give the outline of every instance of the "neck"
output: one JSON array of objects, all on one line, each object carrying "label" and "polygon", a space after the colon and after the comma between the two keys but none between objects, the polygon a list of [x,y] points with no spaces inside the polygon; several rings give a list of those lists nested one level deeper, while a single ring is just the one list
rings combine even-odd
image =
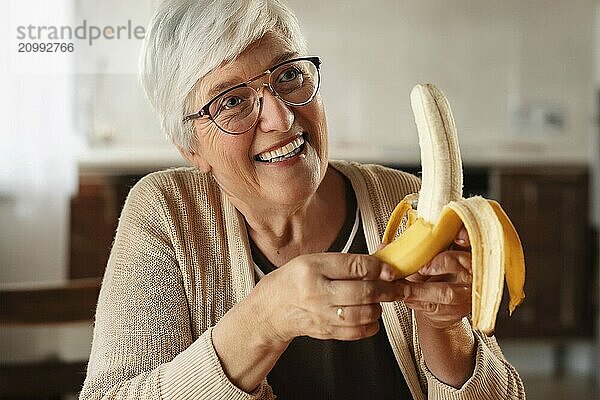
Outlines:
[{"label": "neck", "polygon": [[238,208],[245,218],[247,223],[249,235],[260,250],[274,265],[280,266],[298,255],[325,251],[335,239],[344,221],[346,210],[344,180],[340,173],[331,168],[329,168],[317,191],[310,197],[297,205],[285,207],[280,206],[256,208]]}]

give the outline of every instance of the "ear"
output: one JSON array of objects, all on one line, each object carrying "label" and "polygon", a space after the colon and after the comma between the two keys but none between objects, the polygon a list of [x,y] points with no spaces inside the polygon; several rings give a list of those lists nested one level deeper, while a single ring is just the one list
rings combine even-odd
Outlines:
[{"label": "ear", "polygon": [[177,145],[178,150],[183,157],[194,166],[204,173],[208,173],[212,169],[210,165],[202,155],[194,149],[189,150]]}]

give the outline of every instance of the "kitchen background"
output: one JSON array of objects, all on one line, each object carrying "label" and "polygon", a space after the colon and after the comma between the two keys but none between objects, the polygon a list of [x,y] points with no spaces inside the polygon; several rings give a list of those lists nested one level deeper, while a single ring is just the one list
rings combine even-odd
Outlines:
[{"label": "kitchen background", "polygon": [[[506,356],[524,376],[529,399],[597,399],[600,379],[598,276],[600,209],[600,0],[503,0],[342,1],[288,0],[301,22],[312,52],[322,57],[322,92],[328,115],[331,157],[384,164],[419,172],[419,151],[408,95],[415,82],[434,82],[448,95],[456,118],[465,169],[465,194],[480,193],[500,200],[517,225],[525,245],[528,267],[526,303],[509,319],[501,312],[497,335]],[[40,43],[36,38],[19,39],[18,26],[105,26],[145,27],[158,0],[132,2],[77,0],[46,2],[39,0],[10,1],[0,17],[2,63],[0,69],[0,281],[4,290],[44,285],[63,286],[75,279],[101,277],[118,215],[128,189],[143,173],[185,163],[159,131],[157,120],[145,99],[137,78],[137,57],[142,42],[126,31],[120,39],[85,39],[62,40],[76,45],[72,53],[18,53],[20,43]],[[91,341],[91,323],[77,323],[66,326],[25,327],[18,324],[3,324],[0,333],[1,365],[47,359],[73,361],[86,359]]]}]

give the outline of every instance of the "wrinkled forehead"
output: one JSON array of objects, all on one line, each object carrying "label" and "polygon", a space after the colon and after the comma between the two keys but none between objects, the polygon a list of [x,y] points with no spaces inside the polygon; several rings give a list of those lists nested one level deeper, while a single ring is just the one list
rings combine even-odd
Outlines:
[{"label": "wrinkled forehead", "polygon": [[299,51],[292,48],[290,44],[283,39],[278,35],[271,33],[267,33],[263,37],[246,48],[240,55],[230,62],[225,63],[211,71],[200,80],[197,85],[197,94],[196,98],[199,104],[194,105],[200,106],[206,103],[217,95],[225,90],[250,79],[262,73],[273,66],[279,63],[293,58],[299,56]]}]

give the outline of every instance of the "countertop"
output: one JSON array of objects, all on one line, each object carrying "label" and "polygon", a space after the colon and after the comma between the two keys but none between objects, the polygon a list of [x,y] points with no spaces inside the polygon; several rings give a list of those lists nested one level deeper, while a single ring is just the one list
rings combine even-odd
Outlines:
[{"label": "countertop", "polygon": [[[551,165],[586,166],[590,164],[590,156],[586,150],[567,148],[554,149],[541,143],[515,143],[496,146],[462,146],[461,151],[464,167],[536,166]],[[146,147],[105,147],[93,149],[86,149],[79,154],[78,161],[80,172],[85,173],[104,173],[117,174],[142,173],[172,167],[184,166],[188,164],[173,146],[159,146]],[[401,149],[364,145],[358,146],[333,143],[330,149],[330,159],[340,159],[356,161],[366,163],[378,163],[388,165],[420,165],[420,152],[417,146],[406,147]]]}]

